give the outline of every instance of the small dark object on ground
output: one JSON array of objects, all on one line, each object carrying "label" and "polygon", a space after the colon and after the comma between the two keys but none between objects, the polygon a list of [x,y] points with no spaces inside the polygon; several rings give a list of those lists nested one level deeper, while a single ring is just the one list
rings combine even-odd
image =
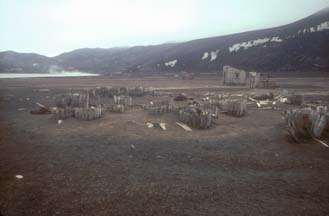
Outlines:
[{"label": "small dark object on ground", "polygon": [[38,115],[45,114],[51,114],[51,112],[50,108],[47,107],[39,103],[36,103],[36,104],[39,108],[37,110],[33,110],[29,112],[32,114],[40,114]]},{"label": "small dark object on ground", "polygon": [[269,93],[256,94],[251,96],[253,99],[258,100],[270,100],[274,98],[274,94],[271,92],[267,92]]},{"label": "small dark object on ground", "polygon": [[188,100],[188,98],[185,94],[181,93],[183,94],[180,94],[174,98],[174,101],[184,101]]}]

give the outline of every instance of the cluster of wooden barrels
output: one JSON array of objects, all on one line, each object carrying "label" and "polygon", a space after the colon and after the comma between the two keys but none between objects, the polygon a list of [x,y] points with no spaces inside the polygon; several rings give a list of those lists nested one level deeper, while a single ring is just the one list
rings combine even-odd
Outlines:
[{"label": "cluster of wooden barrels", "polygon": [[76,93],[65,93],[67,94],[63,94],[55,96],[55,106],[58,107],[62,108],[71,107],[84,107],[88,106],[89,100],[89,94],[85,93],[84,94]]},{"label": "cluster of wooden barrels", "polygon": [[76,118],[80,120],[84,120],[88,121],[89,120],[93,120],[101,118],[103,114],[101,106],[97,106],[99,107],[88,107],[90,108],[77,107],[71,108],[73,107],[60,108],[56,108],[53,112],[54,118],[57,119],[64,119],[72,117]]},{"label": "cluster of wooden barrels", "polygon": [[98,96],[102,97],[106,97],[110,98],[114,96],[121,95],[127,95],[131,96],[138,97],[144,96],[148,94],[152,94],[153,90],[154,89],[149,88],[145,88],[140,86],[131,88],[125,87],[100,87],[94,88],[89,90],[89,93],[93,96],[97,97]]},{"label": "cluster of wooden barrels", "polygon": [[205,109],[198,107],[194,106],[190,106],[184,108],[179,111],[179,120],[184,123],[193,128],[201,129],[205,129],[210,128],[213,122],[213,114],[211,110]]},{"label": "cluster of wooden barrels", "polygon": [[132,97],[124,95],[122,95],[118,96],[114,95],[114,103],[116,104],[120,104],[126,106],[131,106],[133,105],[132,98]]},{"label": "cluster of wooden barrels", "polygon": [[95,120],[101,118],[103,114],[101,105],[97,107],[83,108],[74,108],[74,117],[80,120],[86,120],[84,121]]},{"label": "cluster of wooden barrels", "polygon": [[221,110],[229,115],[231,115],[237,117],[241,117],[247,114],[247,102],[246,100],[242,100],[236,99],[238,100],[232,99],[227,99],[225,100],[220,101],[220,105],[219,105]]},{"label": "cluster of wooden barrels", "polygon": [[93,88],[89,90],[89,92],[92,96],[96,97],[101,96],[99,97],[104,97],[111,98],[116,95],[127,95],[129,90],[128,89],[127,87],[96,87],[98,88]]},{"label": "cluster of wooden barrels", "polygon": [[309,108],[305,108],[289,110],[284,113],[284,116],[286,120],[287,126],[288,131],[293,138],[297,141],[304,139],[311,138],[311,137],[320,138],[324,136],[329,135],[329,116],[328,107],[320,107],[320,106],[315,109]]},{"label": "cluster of wooden barrels", "polygon": [[160,114],[173,112],[175,111],[175,107],[172,101],[168,100],[164,100],[162,101],[151,101],[150,104],[145,107],[145,108],[149,113],[154,114]]}]

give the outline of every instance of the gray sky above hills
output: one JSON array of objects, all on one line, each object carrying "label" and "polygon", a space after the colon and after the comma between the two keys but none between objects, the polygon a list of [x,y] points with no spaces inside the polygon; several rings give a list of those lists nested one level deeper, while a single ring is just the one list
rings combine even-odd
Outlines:
[{"label": "gray sky above hills", "polygon": [[11,50],[19,52],[32,52],[52,56],[75,49],[88,47],[92,48],[97,47],[107,48],[120,46],[151,45],[169,42],[176,42],[241,32],[283,25],[296,21],[312,14],[321,9],[329,6],[329,0],[244,0],[165,0],[161,1],[153,0],[123,0],[117,1],[105,0],[0,0],[0,51]]}]

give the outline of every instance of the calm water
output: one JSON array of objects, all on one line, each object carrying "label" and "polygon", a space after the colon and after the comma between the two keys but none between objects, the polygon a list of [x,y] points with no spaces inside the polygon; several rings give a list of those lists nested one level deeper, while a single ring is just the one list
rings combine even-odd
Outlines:
[{"label": "calm water", "polygon": [[93,76],[99,76],[99,74],[86,73],[80,72],[65,72],[61,73],[56,73],[46,74],[42,74],[32,73],[34,74],[28,73],[0,73],[0,79],[3,78],[29,78],[48,77],[74,77]]}]

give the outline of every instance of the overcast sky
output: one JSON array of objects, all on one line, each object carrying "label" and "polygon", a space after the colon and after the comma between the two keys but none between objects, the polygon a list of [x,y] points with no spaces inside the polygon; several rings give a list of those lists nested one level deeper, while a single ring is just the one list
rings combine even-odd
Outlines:
[{"label": "overcast sky", "polygon": [[228,34],[277,26],[296,21],[309,15],[321,9],[329,6],[329,0],[191,0],[88,0],[0,0],[0,51],[11,50],[19,52],[33,52],[49,56],[53,56],[79,48],[91,48],[98,47],[107,48],[119,46],[148,45],[184,41],[201,38]]}]

